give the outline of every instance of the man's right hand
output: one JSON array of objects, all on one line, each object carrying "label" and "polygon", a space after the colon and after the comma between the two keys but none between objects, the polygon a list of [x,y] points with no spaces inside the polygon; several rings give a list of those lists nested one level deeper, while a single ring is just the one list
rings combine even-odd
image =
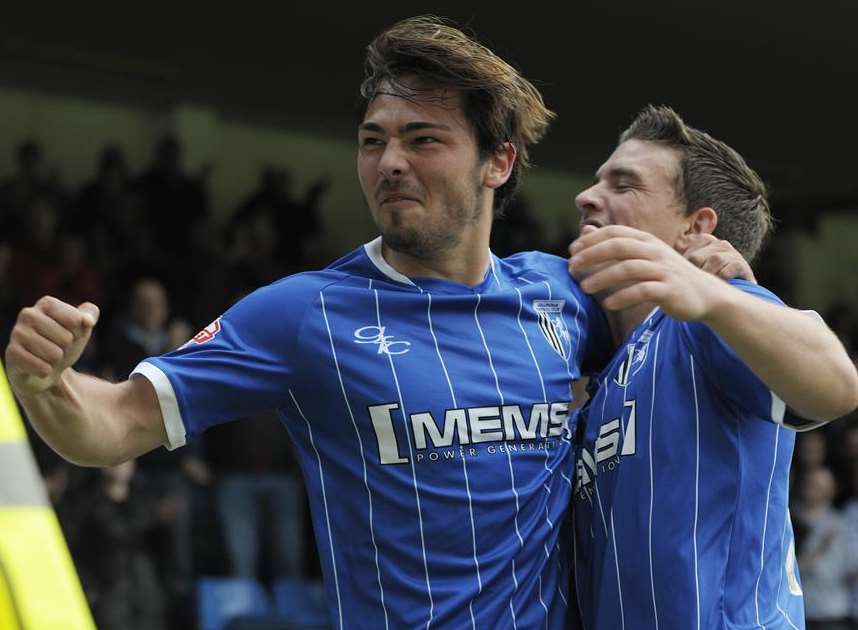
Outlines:
[{"label": "man's right hand", "polygon": [[44,392],[58,383],[64,370],[72,365],[78,360],[86,346],[99,317],[99,310],[96,305],[86,302],[76,307],[49,296],[44,296],[35,305],[21,310],[10,336],[10,340],[5,352],[6,372],[12,387],[19,396],[28,396]]}]

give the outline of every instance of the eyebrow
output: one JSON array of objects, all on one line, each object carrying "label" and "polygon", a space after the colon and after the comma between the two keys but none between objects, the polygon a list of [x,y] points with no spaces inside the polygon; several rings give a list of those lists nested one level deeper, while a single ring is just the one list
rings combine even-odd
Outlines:
[{"label": "eyebrow", "polygon": [[[614,180],[623,178],[631,180],[638,183],[642,181],[641,175],[636,171],[628,168],[620,167],[614,167],[607,171],[604,175],[606,178]],[[594,183],[598,183],[600,179],[600,175],[598,172],[594,177]]]},{"label": "eyebrow", "polygon": [[[406,124],[400,127],[398,131],[402,134],[419,130],[433,129],[451,132],[452,128],[444,124],[420,121],[414,121]],[[359,126],[359,130],[363,130],[372,132],[385,133],[382,126],[373,122],[364,122]]]}]

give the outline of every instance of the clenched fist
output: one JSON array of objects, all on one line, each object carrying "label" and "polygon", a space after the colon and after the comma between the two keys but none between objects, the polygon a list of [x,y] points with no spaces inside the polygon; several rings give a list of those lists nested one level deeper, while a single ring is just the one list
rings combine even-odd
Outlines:
[{"label": "clenched fist", "polygon": [[21,309],[11,334],[5,355],[7,375],[13,388],[19,396],[38,394],[57,384],[63,371],[74,364],[80,357],[90,338],[99,316],[98,306],[88,302],[76,307],[49,296],[44,296],[34,306]]}]

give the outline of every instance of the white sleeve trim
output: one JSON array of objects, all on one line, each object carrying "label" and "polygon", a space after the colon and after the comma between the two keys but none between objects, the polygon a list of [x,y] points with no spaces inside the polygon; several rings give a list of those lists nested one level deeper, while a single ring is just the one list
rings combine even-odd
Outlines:
[{"label": "white sleeve trim", "polygon": [[186,444],[186,432],[179,408],[175,392],[169,379],[163,371],[153,364],[144,361],[138,364],[132,372],[130,376],[139,375],[146,378],[154,387],[159,403],[169,443],[165,445],[168,450],[173,450]]},{"label": "white sleeve trim", "polygon": [[773,421],[779,425],[783,425],[786,408],[785,402],[777,396],[774,392],[770,392],[772,400],[771,409],[771,416]]},{"label": "white sleeve trim", "polygon": [[784,401],[778,397],[775,393],[769,390],[772,398],[771,413],[771,418],[777,424],[792,431],[798,432],[802,432],[811,430],[827,424],[827,421],[807,419],[800,416],[794,412],[787,413],[787,407]]}]

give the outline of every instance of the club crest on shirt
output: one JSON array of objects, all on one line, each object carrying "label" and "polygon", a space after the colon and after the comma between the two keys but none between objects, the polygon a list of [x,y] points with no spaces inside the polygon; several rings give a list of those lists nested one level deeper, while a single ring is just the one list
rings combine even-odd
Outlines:
[{"label": "club crest on shirt", "polygon": [[630,376],[636,374],[642,367],[648,353],[649,344],[653,334],[651,330],[646,330],[641,335],[638,340],[633,343],[626,346],[627,355],[617,371],[614,381],[617,385],[626,386]]},{"label": "club crest on shirt", "polygon": [[533,307],[538,317],[538,325],[544,337],[551,347],[565,360],[570,359],[572,345],[571,338],[563,316],[564,300],[533,300]]}]

